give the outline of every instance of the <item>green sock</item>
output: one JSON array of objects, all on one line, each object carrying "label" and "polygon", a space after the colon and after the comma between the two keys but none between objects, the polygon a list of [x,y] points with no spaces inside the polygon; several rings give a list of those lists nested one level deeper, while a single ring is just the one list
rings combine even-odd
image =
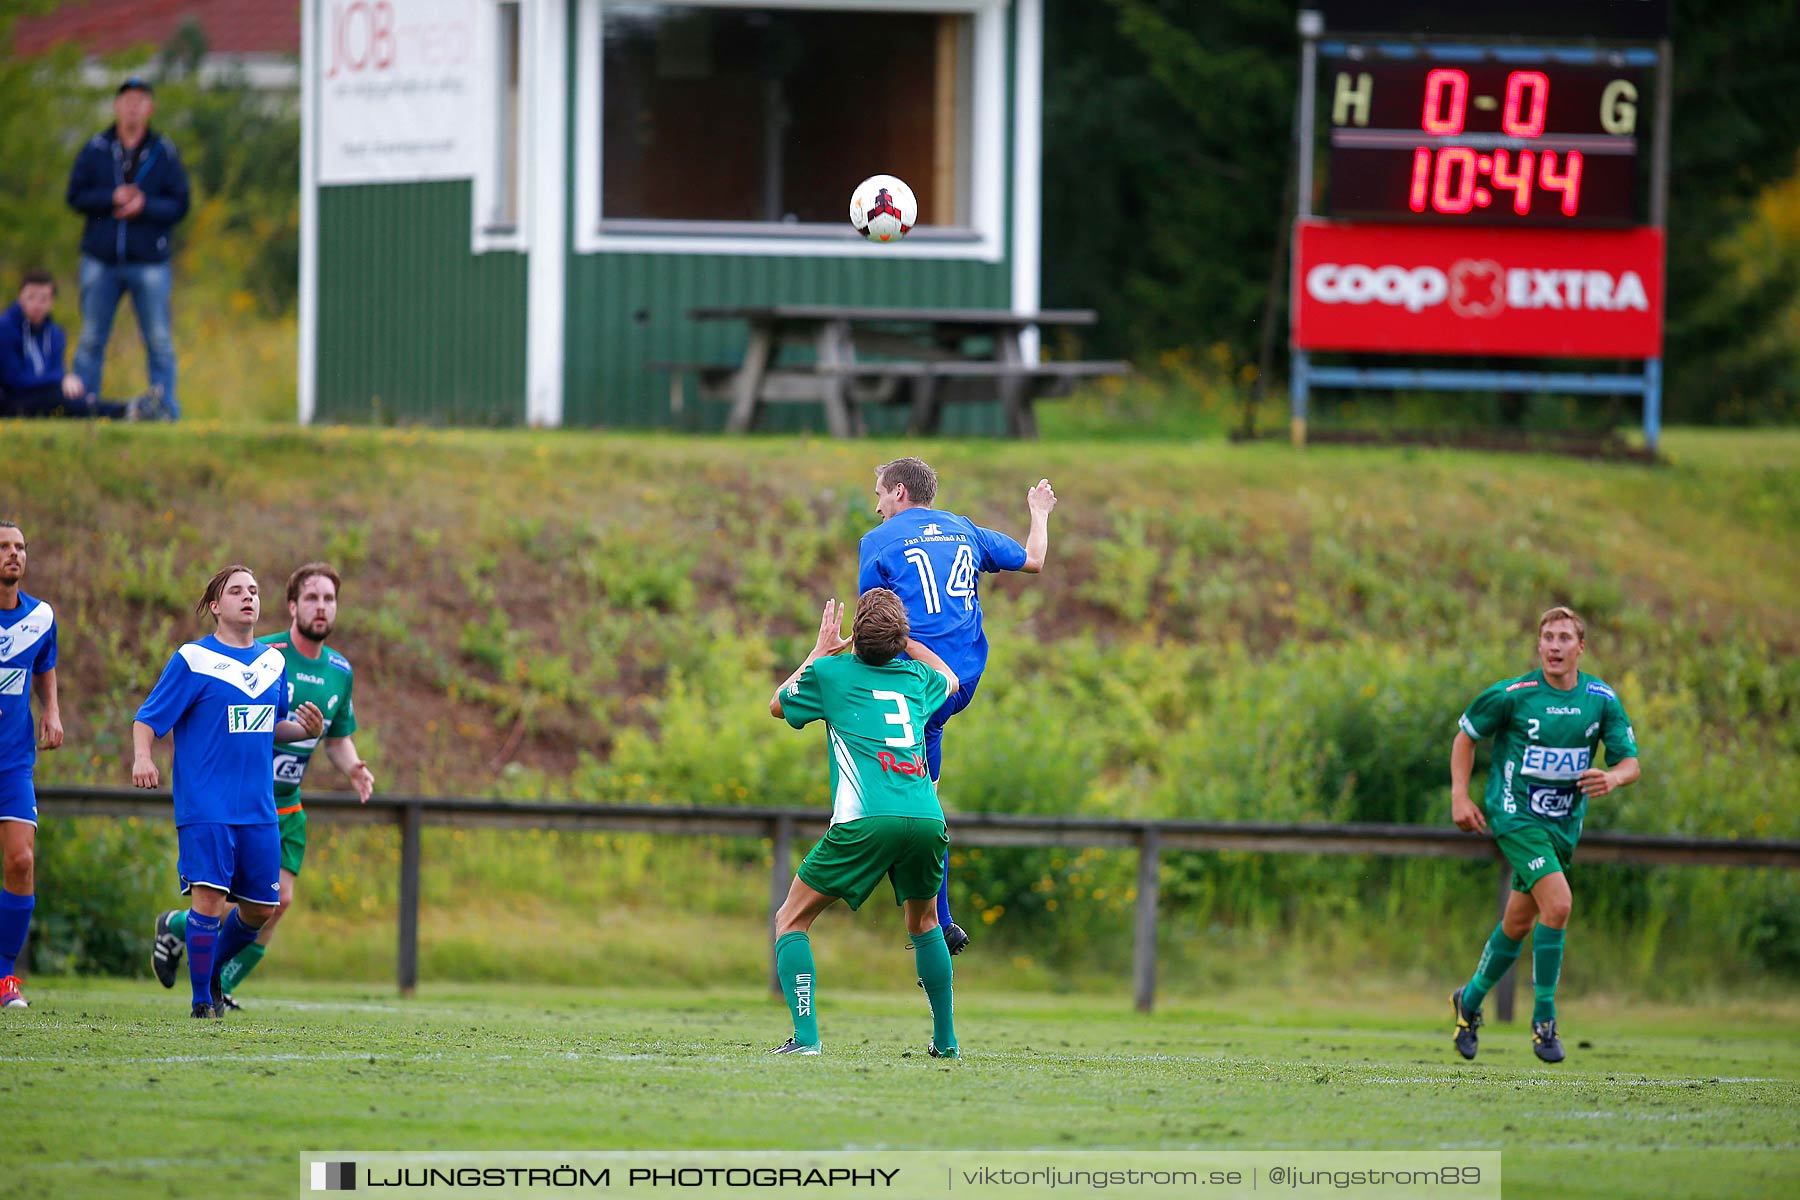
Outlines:
[{"label": "green sock", "polygon": [[1555,993],[1560,974],[1565,944],[1565,929],[1551,928],[1539,923],[1533,933],[1534,959],[1534,999],[1533,1023],[1555,1020]]},{"label": "green sock", "polygon": [[235,956],[224,968],[222,974],[222,990],[227,993],[235,992],[241,983],[262,959],[266,952],[266,947],[259,942],[253,942]]},{"label": "green sock", "polygon": [[953,971],[951,957],[945,944],[942,928],[938,927],[913,937],[917,975],[922,982],[929,1001],[933,1019],[933,1043],[941,1053],[957,1049],[953,1012]]},{"label": "green sock", "polygon": [[808,934],[804,932],[793,932],[780,937],[776,943],[776,963],[784,994],[793,1016],[795,1041],[808,1046],[817,1046],[820,1042],[815,1009],[816,972]]},{"label": "green sock", "polygon": [[1464,989],[1462,1002],[1465,1009],[1478,1012],[1486,996],[1515,962],[1521,951],[1522,943],[1507,936],[1498,923],[1487,942],[1474,974]]},{"label": "green sock", "polygon": [[168,929],[177,940],[185,940],[185,929],[189,910],[176,910],[169,916]]}]

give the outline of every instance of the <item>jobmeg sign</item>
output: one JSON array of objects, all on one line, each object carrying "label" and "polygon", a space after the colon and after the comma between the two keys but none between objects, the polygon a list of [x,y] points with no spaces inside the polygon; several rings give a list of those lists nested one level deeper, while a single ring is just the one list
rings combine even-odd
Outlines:
[{"label": "jobmeg sign", "polygon": [[1291,329],[1295,349],[1548,357],[1653,358],[1662,354],[1664,234],[1651,227],[1612,231],[1419,227],[1303,220],[1297,224]]}]

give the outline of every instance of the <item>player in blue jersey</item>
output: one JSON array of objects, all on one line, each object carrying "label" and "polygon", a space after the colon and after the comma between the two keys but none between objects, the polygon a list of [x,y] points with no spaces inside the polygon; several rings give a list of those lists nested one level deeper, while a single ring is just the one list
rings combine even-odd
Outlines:
[{"label": "player in blue jersey", "polygon": [[[979,598],[979,574],[1006,571],[1040,572],[1048,551],[1048,520],[1057,498],[1047,478],[1028,491],[1029,531],[1024,545],[1005,534],[978,526],[956,513],[933,508],[938,484],[936,472],[920,458],[906,457],[876,468],[876,506],[883,523],[863,537],[860,544],[859,593],[883,586],[897,593],[904,602],[913,637],[943,659],[961,683],[932,716],[923,731],[926,760],[934,785],[940,779],[942,734],[945,723],[971,703],[989,655]],[[959,953],[969,942],[968,934],[950,919],[947,872],[938,897],[938,918],[951,954]]]},{"label": "player in blue jersey", "polygon": [[318,706],[302,702],[289,720],[284,658],[279,650],[254,640],[261,599],[251,570],[235,563],[213,575],[195,612],[215,620],[217,633],[179,647],[136,715],[133,727],[133,785],[154,789],[160,780],[151,749],[155,740],[174,731],[173,785],[181,889],[192,896],[185,932],[195,1018],[223,1017],[221,969],[253,940],[280,900],[280,842],[270,766],[275,744],[317,738],[325,723]]},{"label": "player in blue jersey", "polygon": [[[35,902],[34,855],[37,810],[33,778],[37,750],[59,748],[63,740],[56,679],[57,635],[52,606],[19,590],[27,565],[27,543],[19,526],[10,521],[0,521],[0,860],[3,864],[3,884],[0,888],[0,1009],[28,1008],[16,975],[16,961],[23,951]],[[29,695],[35,693],[42,716],[34,729]]]}]

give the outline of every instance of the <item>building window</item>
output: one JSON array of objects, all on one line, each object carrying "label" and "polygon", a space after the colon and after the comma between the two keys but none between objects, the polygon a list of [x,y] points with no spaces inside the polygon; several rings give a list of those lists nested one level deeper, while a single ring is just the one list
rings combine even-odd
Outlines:
[{"label": "building window", "polygon": [[652,238],[669,250],[668,238],[724,239],[754,253],[744,240],[861,243],[847,224],[848,197],[859,180],[880,172],[906,179],[919,201],[919,225],[904,245],[963,246],[997,258],[1004,159],[1004,0],[904,0],[876,5],[841,0],[710,0],[706,3],[648,3],[602,0],[587,6],[581,36],[588,41],[578,101],[578,163],[592,203],[578,194],[578,221],[591,234],[578,248],[601,249],[608,239]]},{"label": "building window", "polygon": [[485,36],[481,38],[483,87],[482,100],[487,147],[475,182],[475,245],[477,250],[514,249],[523,248],[524,162],[524,128],[523,59],[524,7],[520,0],[491,0],[485,7]]}]

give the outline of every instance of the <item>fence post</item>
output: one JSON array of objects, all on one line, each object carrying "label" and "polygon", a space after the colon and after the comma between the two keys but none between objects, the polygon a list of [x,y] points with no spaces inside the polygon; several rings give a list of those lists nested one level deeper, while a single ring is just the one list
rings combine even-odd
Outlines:
[{"label": "fence post", "polygon": [[[1501,1023],[1511,1023],[1514,1018],[1514,1001],[1518,974],[1516,960],[1494,987],[1491,993],[1495,1000],[1495,1019]],[[1499,876],[1499,916],[1504,917],[1512,890],[1513,869],[1510,862],[1502,860]]]},{"label": "fence post", "polygon": [[1134,967],[1136,1007],[1139,1012],[1150,1012],[1154,1004],[1156,978],[1157,922],[1159,877],[1160,832],[1156,826],[1147,826],[1140,835],[1139,843],[1140,857],[1138,872],[1134,948]]},{"label": "fence post", "polygon": [[400,880],[397,976],[400,995],[408,997],[414,994],[418,974],[417,965],[421,844],[421,828],[423,821],[423,806],[412,802],[397,810],[401,835],[401,876]]},{"label": "fence post", "polygon": [[775,958],[776,922],[779,911],[790,889],[792,874],[792,847],[794,836],[794,822],[790,816],[780,815],[774,821],[773,852],[770,880],[768,929],[770,946],[770,990],[777,995],[782,995],[782,985]]}]

